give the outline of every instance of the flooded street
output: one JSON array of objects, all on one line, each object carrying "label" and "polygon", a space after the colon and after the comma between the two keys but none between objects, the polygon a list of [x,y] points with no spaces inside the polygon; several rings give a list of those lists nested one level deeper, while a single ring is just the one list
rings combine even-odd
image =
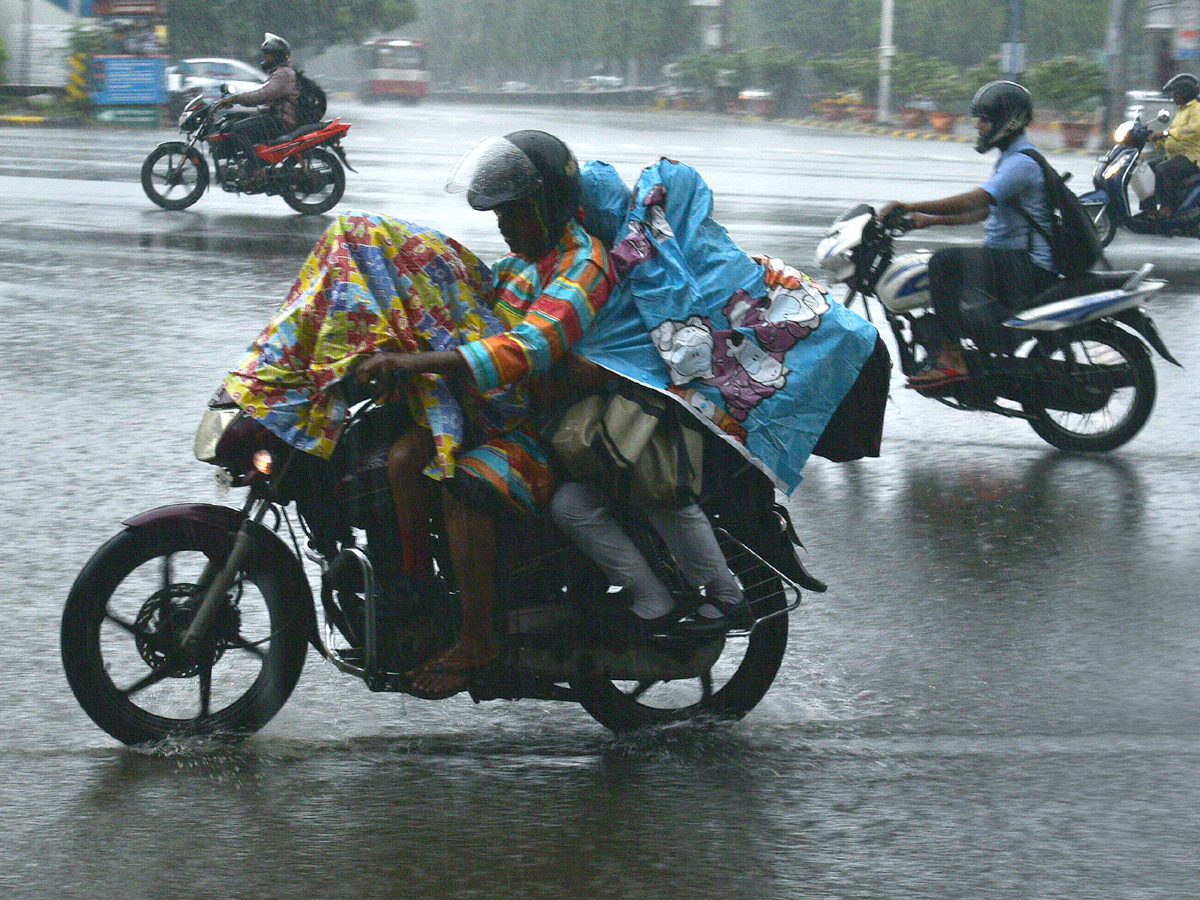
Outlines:
[{"label": "flooded street", "polygon": [[[204,405],[285,296],[308,249],[330,220],[298,217],[281,200],[210,192],[185,213],[157,210],[137,183],[142,158],[172,131],[70,131],[0,128],[0,382],[7,400],[0,450],[8,474],[0,499],[0,649],[0,895],[6,898],[327,898],[924,897],[1182,899],[1200,882],[1200,603],[1200,392],[1200,243],[1118,235],[1109,255],[1121,269],[1152,261],[1171,283],[1149,309],[1183,370],[1154,357],[1159,398],[1147,427],[1128,445],[1103,457],[1059,454],[1021,421],[954,411],[906,390],[894,371],[882,457],[839,466],[814,457],[790,502],[811,571],[831,586],[793,612],[785,665],[764,701],[740,724],[613,737],[575,705],[534,702],[473,704],[465,695],[435,703],[370,691],[311,653],[292,699],[262,732],[235,749],[180,747],[146,754],[125,750],[87,719],[66,685],[57,644],[62,605],[79,567],[135,512],[182,501],[241,504],[242,492],[221,496],[191,446]],[[940,197],[982,183],[994,161],[959,145],[820,131],[688,114],[596,113],[447,106],[397,107],[343,104],[330,109],[354,124],[344,143],[352,166],[341,211],[361,207],[435,226],[490,260],[504,250],[494,219],[441,190],[456,157],[480,137],[532,126],[560,134],[580,157],[609,160],[629,183],[661,154],[695,165],[716,193],[716,215],[745,249],[782,257],[817,276],[812,252],[831,219],[855,203]],[[1050,153],[1051,162],[1089,180],[1091,158]],[[907,246],[976,238],[975,230],[908,236]]]}]

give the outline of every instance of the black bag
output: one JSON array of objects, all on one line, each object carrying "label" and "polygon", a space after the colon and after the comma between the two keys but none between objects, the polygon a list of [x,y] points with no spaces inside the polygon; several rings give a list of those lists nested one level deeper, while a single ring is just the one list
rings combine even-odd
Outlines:
[{"label": "black bag", "polygon": [[321,121],[325,114],[327,106],[327,99],[324,90],[313,80],[307,76],[302,71],[296,70],[296,77],[300,92],[296,105],[297,125],[313,124]]},{"label": "black bag", "polygon": [[1051,228],[1048,234],[1024,209],[1020,210],[1031,225],[1049,243],[1055,266],[1061,274],[1070,279],[1082,277],[1102,258],[1103,248],[1093,222],[1074,193],[1067,187],[1064,179],[1038,151],[1031,149],[1020,151],[1036,161],[1043,172],[1046,195],[1051,218]]}]

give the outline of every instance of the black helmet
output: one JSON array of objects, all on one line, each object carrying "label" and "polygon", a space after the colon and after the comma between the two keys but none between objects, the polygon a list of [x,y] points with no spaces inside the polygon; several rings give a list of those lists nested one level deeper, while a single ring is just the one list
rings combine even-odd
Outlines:
[{"label": "black helmet", "polygon": [[970,105],[970,116],[987,120],[991,125],[979,135],[975,148],[978,152],[983,153],[994,147],[1004,148],[1029,125],[1033,117],[1033,104],[1029,91],[1021,85],[1010,81],[994,81],[983,86],[976,93]]},{"label": "black helmet", "polygon": [[261,66],[265,72],[270,72],[289,59],[291,52],[290,46],[286,40],[279,36],[271,33],[265,33],[263,42],[260,49],[262,56]]},{"label": "black helmet", "polygon": [[1181,73],[1173,77],[1162,86],[1162,93],[1171,97],[1173,102],[1178,95],[1182,102],[1177,101],[1177,105],[1182,105],[1200,97],[1200,80],[1190,73]]},{"label": "black helmet", "polygon": [[465,154],[456,165],[446,185],[446,190],[452,192],[466,191],[469,204],[477,210],[490,210],[507,202],[533,197],[544,222],[552,247],[568,222],[576,215],[582,197],[582,183],[578,163],[569,148],[557,137],[539,130],[522,130],[500,137],[486,138]]}]

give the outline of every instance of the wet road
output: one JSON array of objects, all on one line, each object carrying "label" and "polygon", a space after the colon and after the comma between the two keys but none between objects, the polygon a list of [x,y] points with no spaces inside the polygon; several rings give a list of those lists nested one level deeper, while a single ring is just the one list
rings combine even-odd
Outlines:
[{"label": "wet road", "polygon": [[[292,700],[263,733],[236,750],[128,753],[97,730],[76,705],[62,675],[56,636],[61,605],[77,569],[128,514],[167,502],[216,499],[209,469],[191,458],[193,430],[205,401],[280,301],[324,221],[299,218],[280,201],[211,193],[184,214],[154,209],[136,183],[141,159],[170,132],[7,129],[0,130],[0,383],[7,401],[0,450],[8,475],[0,499],[0,589],[4,659],[0,674],[0,893],[11,898],[727,897],[1186,898],[1200,881],[1200,623],[1195,582],[1200,569],[1200,406],[1193,380],[1200,363],[1196,286],[1200,244],[1118,237],[1110,254],[1119,266],[1153,260],[1173,283],[1151,310],[1184,371],[1158,362],[1159,400],[1148,426],[1129,446],[1101,458],[1056,454],[1020,422],[955,412],[907,393],[895,375],[882,459],[839,466],[815,459],[791,502],[815,572],[832,585],[794,614],[787,660],[770,694],[743,723],[719,731],[691,729],[616,739],[571,705],[420,701],[374,694],[311,657]],[[741,243],[807,266],[826,223],[854,202],[941,196],[979,183],[991,164],[965,146],[835,134],[693,116],[344,106],[352,165],[344,206],[381,210],[440,227],[487,258],[503,249],[492,218],[441,192],[453,160],[479,136],[528,126],[556,131],[583,157],[607,158],[629,180],[662,153],[696,165],[717,193],[717,214]],[[1052,162],[1087,176],[1091,160],[1052,154]],[[922,243],[970,236],[923,234]]]}]

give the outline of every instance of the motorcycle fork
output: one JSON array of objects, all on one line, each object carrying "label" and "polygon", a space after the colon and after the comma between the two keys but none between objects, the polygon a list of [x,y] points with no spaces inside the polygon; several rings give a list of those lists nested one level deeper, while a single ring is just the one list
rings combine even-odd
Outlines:
[{"label": "motorcycle fork", "polygon": [[253,530],[261,525],[268,509],[274,505],[270,495],[270,487],[282,483],[295,456],[294,450],[287,458],[263,493],[252,487],[243,510],[244,518],[235,536],[233,547],[223,565],[212,559],[207,562],[196,585],[195,595],[202,597],[196,612],[182,639],[182,645],[186,648],[205,637],[226,593],[236,580],[243,564],[249,556],[254,544]]},{"label": "motorcycle fork", "polygon": [[182,640],[182,644],[186,649],[205,636],[213,618],[219,610],[221,600],[235,581],[252,548],[254,526],[260,525],[270,504],[267,500],[252,497],[247,506],[258,504],[253,514],[245,517],[235,537],[233,546],[223,566],[211,559],[206,564],[196,586],[196,594],[202,598],[194,616]]}]

